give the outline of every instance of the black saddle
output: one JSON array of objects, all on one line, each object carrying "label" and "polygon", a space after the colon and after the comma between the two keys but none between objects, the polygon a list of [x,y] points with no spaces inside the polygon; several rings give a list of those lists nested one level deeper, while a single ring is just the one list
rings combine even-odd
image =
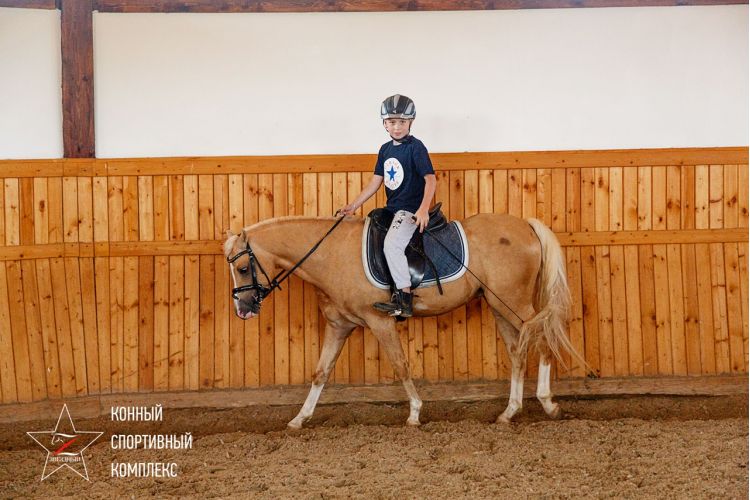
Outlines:
[{"label": "black saddle", "polygon": [[[394,214],[384,208],[379,208],[371,211],[368,215],[370,219],[367,237],[367,254],[370,258],[369,264],[373,271],[382,276],[386,276],[392,290],[395,288],[391,278],[384,252],[384,241],[393,219]],[[442,288],[435,265],[425,252],[423,238],[423,234],[417,230],[412,237],[405,252],[409,266],[412,289],[417,288],[423,281],[427,265],[432,271],[431,275],[437,276],[437,286],[442,295]],[[441,210],[442,201],[433,206],[429,211],[429,221],[425,230],[434,234],[448,226],[448,222]]]}]

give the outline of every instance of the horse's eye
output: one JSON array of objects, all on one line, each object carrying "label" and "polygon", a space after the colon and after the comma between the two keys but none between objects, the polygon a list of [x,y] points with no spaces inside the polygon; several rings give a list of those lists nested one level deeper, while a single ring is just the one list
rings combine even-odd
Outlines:
[{"label": "horse's eye", "polygon": [[240,274],[246,274],[248,270],[247,266],[242,268],[239,268],[238,270]]}]

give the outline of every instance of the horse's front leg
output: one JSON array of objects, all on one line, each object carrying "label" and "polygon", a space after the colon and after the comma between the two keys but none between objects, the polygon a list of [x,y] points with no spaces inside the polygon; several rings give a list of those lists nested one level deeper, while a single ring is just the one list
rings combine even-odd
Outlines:
[{"label": "horse's front leg", "polygon": [[401,343],[393,320],[379,318],[377,323],[371,322],[367,322],[384,350],[395,371],[396,375],[402,382],[410,401],[410,414],[406,425],[416,426],[420,425],[419,417],[422,403],[415,386],[411,378],[408,366],[408,362],[403,351]]},{"label": "horse's front leg", "polygon": [[304,423],[311,418],[321,393],[325,384],[347,338],[356,325],[346,322],[338,322],[329,320],[326,324],[323,345],[321,353],[313,379],[311,389],[302,408],[296,417],[288,423],[288,427],[292,429],[300,429]]}]

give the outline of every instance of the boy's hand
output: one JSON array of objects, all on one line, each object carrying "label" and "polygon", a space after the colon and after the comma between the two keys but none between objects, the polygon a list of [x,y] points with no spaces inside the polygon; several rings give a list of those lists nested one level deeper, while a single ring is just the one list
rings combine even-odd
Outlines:
[{"label": "boy's hand", "polygon": [[417,225],[421,234],[427,226],[429,219],[428,210],[421,208],[416,212],[414,219],[415,224]]},{"label": "boy's hand", "polygon": [[347,215],[351,215],[355,212],[357,208],[355,204],[352,203],[343,207],[337,211],[337,214]]}]

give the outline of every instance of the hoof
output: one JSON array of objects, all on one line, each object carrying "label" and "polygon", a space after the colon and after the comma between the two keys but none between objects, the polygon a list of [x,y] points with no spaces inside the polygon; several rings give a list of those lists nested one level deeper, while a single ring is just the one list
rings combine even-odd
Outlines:
[{"label": "hoof", "polygon": [[421,424],[421,422],[417,419],[408,419],[406,423],[408,427],[409,426],[414,427],[419,427]]},{"label": "hoof", "polygon": [[507,417],[503,414],[501,414],[501,415],[497,417],[496,422],[498,424],[508,425],[511,423],[511,419]]},{"label": "hoof", "polygon": [[553,420],[558,420],[562,417],[563,413],[561,408],[559,404],[555,404],[553,408],[549,413],[548,411],[548,416]]},{"label": "hoof", "polygon": [[291,420],[287,425],[288,430],[301,430],[302,428],[302,423],[300,422],[295,422],[295,420]]}]

